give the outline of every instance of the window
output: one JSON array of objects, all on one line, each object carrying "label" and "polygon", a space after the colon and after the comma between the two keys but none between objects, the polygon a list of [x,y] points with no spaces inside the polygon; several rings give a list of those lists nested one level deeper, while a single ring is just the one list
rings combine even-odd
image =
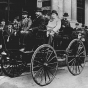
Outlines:
[{"label": "window", "polygon": [[48,1],[43,1],[42,5],[43,7],[50,6],[51,6],[51,1],[50,0]]},{"label": "window", "polygon": [[85,18],[84,20],[85,16],[85,0],[77,0],[77,20],[79,23],[83,23],[84,25]]}]

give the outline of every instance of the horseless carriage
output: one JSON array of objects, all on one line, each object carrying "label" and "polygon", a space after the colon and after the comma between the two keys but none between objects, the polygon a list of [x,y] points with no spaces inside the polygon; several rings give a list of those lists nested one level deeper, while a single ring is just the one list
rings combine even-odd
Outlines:
[{"label": "horseless carriage", "polygon": [[[14,77],[20,76],[23,72],[23,70],[27,64],[28,63],[30,63],[30,69],[33,78],[36,83],[41,86],[44,86],[50,83],[51,83],[54,78],[56,74],[56,72],[59,66],[59,63],[62,61],[66,61],[67,67],[71,74],[75,75],[79,75],[82,71],[85,65],[86,52],[84,43],[81,39],[81,37],[79,38],[70,37],[67,35],[62,35],[62,32],[53,39],[53,43],[52,44],[46,43],[46,34],[47,30],[38,30],[38,31],[35,36],[34,41],[32,45],[32,49],[26,51],[22,51],[20,50],[26,46],[24,46],[20,47],[19,37],[19,33],[15,35],[14,34],[9,36],[10,35],[3,33],[6,31],[2,31],[2,40],[3,38],[2,46],[5,47],[1,49],[3,49],[3,52],[1,54],[1,66],[3,71],[7,76]],[[33,33],[32,30],[29,30],[29,32]],[[30,45],[29,47],[31,47]],[[30,43],[30,40],[29,41]]]}]

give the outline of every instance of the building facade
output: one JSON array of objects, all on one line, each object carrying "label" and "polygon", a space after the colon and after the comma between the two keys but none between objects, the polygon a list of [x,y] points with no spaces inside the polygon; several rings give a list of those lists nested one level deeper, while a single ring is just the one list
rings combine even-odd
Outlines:
[{"label": "building facade", "polygon": [[[69,15],[69,19],[73,27],[74,27],[76,22],[79,22],[80,24],[84,24],[88,26],[88,0],[37,0],[37,3],[40,3],[36,5],[38,6],[37,7],[39,6],[39,8],[44,8],[48,10],[56,10],[58,13],[60,18],[62,18],[64,13],[67,12]],[[48,3],[46,2],[50,3],[52,4],[46,4],[48,5],[44,7],[43,4],[44,2]]]},{"label": "building facade", "polygon": [[79,22],[81,24],[86,24],[84,25],[88,26],[88,0],[52,0],[52,6],[51,4],[52,9],[53,9],[57,10],[60,17],[61,19],[63,17],[63,13],[66,12],[69,14],[69,20],[71,21],[73,28],[75,23],[75,22]]},{"label": "building facade", "polygon": [[88,0],[0,0],[0,21],[3,17],[4,18],[7,20],[11,20],[16,16],[21,14],[23,9],[24,10],[25,10],[29,12],[30,13],[34,14],[34,13],[37,9],[38,8],[42,9],[40,10],[45,10],[49,11],[53,10],[57,10],[58,13],[60,18],[62,18],[64,13],[67,12],[69,15],[69,19],[71,22],[73,27],[74,25],[74,23],[77,22],[82,23],[88,26]]},{"label": "building facade", "polygon": [[32,13],[29,15],[34,14],[35,9],[36,11],[37,3],[36,5],[37,1],[38,0],[0,0],[0,22],[3,18],[4,19],[8,22],[8,21],[12,21],[16,16],[21,16],[23,10],[25,10],[29,12],[30,13]]}]

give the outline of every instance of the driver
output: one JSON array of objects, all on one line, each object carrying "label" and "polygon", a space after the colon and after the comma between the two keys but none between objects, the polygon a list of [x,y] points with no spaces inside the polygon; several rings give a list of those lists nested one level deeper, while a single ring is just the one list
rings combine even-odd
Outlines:
[{"label": "driver", "polygon": [[51,13],[51,18],[48,23],[47,28],[48,32],[47,30],[47,37],[51,36],[50,37],[49,40],[49,44],[51,44],[55,33],[56,35],[59,31],[61,27],[61,21],[56,10],[53,10]]}]

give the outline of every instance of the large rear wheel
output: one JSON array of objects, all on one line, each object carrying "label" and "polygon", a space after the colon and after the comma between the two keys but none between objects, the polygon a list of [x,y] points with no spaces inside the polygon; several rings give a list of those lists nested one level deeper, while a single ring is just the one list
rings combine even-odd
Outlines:
[{"label": "large rear wheel", "polygon": [[67,56],[67,64],[68,70],[69,70],[71,74],[75,75],[79,75],[82,71],[85,65],[86,53],[85,47],[82,41],[78,39],[75,39],[71,41],[67,49],[66,48]]},{"label": "large rear wheel", "polygon": [[51,46],[47,44],[42,44],[44,45],[39,46],[35,51],[32,57],[31,62],[31,70],[32,76],[34,80],[38,85],[43,86],[47,85],[47,84],[51,83],[54,78],[56,74],[57,68],[58,70],[58,65],[57,56],[55,51],[52,46]]}]

